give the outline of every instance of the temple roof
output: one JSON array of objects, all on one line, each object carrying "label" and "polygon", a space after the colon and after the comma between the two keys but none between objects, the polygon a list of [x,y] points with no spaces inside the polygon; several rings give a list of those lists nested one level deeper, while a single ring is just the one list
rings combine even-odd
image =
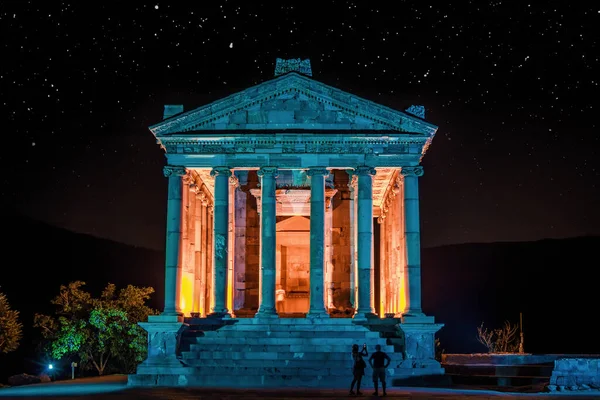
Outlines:
[{"label": "temple roof", "polygon": [[292,71],[226,97],[186,112],[171,115],[173,106],[165,106],[170,107],[165,120],[149,127],[157,138],[194,133],[198,134],[219,131],[280,131],[285,130],[304,131],[325,134],[329,131],[339,134],[343,131],[358,131],[406,133],[423,137],[429,142],[437,130],[437,127],[414,115],[384,106],[343,91],[315,80],[305,75]]}]

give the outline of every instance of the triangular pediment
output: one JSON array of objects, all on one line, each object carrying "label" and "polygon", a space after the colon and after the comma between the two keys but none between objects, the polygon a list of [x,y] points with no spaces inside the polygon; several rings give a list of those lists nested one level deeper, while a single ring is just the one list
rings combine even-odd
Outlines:
[{"label": "triangular pediment", "polygon": [[193,110],[173,116],[149,128],[157,137],[189,132],[229,130],[241,131],[248,130],[329,130],[394,131],[433,136],[437,127],[419,118],[358,97],[327,85],[295,72],[291,72]]}]

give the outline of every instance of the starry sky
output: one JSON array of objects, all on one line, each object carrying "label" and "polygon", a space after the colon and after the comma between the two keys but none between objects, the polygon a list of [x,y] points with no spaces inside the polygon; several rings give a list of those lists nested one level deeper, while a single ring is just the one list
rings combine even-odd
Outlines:
[{"label": "starry sky", "polygon": [[163,249],[165,236],[166,180],[161,174],[165,158],[147,127],[162,120],[163,104],[184,104],[186,111],[272,78],[276,58],[311,58],[314,79],[401,111],[413,103],[426,106],[426,119],[440,128],[423,162],[425,174],[421,179],[422,245],[428,247],[452,243],[532,240],[600,234],[599,128],[597,119],[600,72],[600,8],[592,2],[558,1],[404,1],[382,2],[323,0],[318,2],[280,1],[84,2],[0,1],[0,86],[3,150],[0,154],[2,168],[1,202],[5,209],[72,230],[145,247]]}]

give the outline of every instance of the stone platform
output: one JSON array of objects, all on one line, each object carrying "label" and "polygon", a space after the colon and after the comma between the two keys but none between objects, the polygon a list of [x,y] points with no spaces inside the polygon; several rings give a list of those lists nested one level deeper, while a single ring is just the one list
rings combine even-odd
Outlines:
[{"label": "stone platform", "polygon": [[[369,354],[375,351],[375,345],[379,344],[392,360],[387,372],[390,384],[402,378],[412,378],[420,376],[442,376],[445,372],[434,359],[420,359],[407,354],[404,344],[404,334],[397,319],[375,319],[367,324],[359,324],[348,318],[311,319],[307,318],[237,319],[213,320],[208,318],[197,321],[192,321],[181,343],[178,364],[162,365],[145,362],[138,367],[136,374],[129,376],[128,386],[171,386],[268,388],[273,387],[346,388],[350,383],[352,362],[350,354],[352,344],[367,344]],[[367,367],[363,387],[373,386],[370,377],[371,369]]]}]

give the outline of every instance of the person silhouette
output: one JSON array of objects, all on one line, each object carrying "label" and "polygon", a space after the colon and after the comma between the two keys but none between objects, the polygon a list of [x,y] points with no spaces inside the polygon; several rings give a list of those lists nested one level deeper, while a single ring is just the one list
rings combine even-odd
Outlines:
[{"label": "person silhouette", "polygon": [[356,395],[362,395],[360,389],[362,378],[365,374],[364,371],[366,367],[366,363],[363,358],[363,356],[368,356],[367,348],[365,343],[360,353],[358,344],[353,344],[351,353],[353,361],[353,365],[352,370],[353,374],[353,378],[350,389],[350,395],[354,395],[355,393],[353,389],[356,383]]},{"label": "person silhouette", "polygon": [[381,346],[376,344],[376,350],[369,359],[369,363],[373,369],[373,373],[372,377],[374,384],[375,391],[373,394],[374,396],[378,396],[378,380],[382,381],[381,382],[383,391],[382,395],[385,396],[387,395],[386,390],[386,369],[389,365],[391,363],[391,359],[386,353],[381,351]]}]

